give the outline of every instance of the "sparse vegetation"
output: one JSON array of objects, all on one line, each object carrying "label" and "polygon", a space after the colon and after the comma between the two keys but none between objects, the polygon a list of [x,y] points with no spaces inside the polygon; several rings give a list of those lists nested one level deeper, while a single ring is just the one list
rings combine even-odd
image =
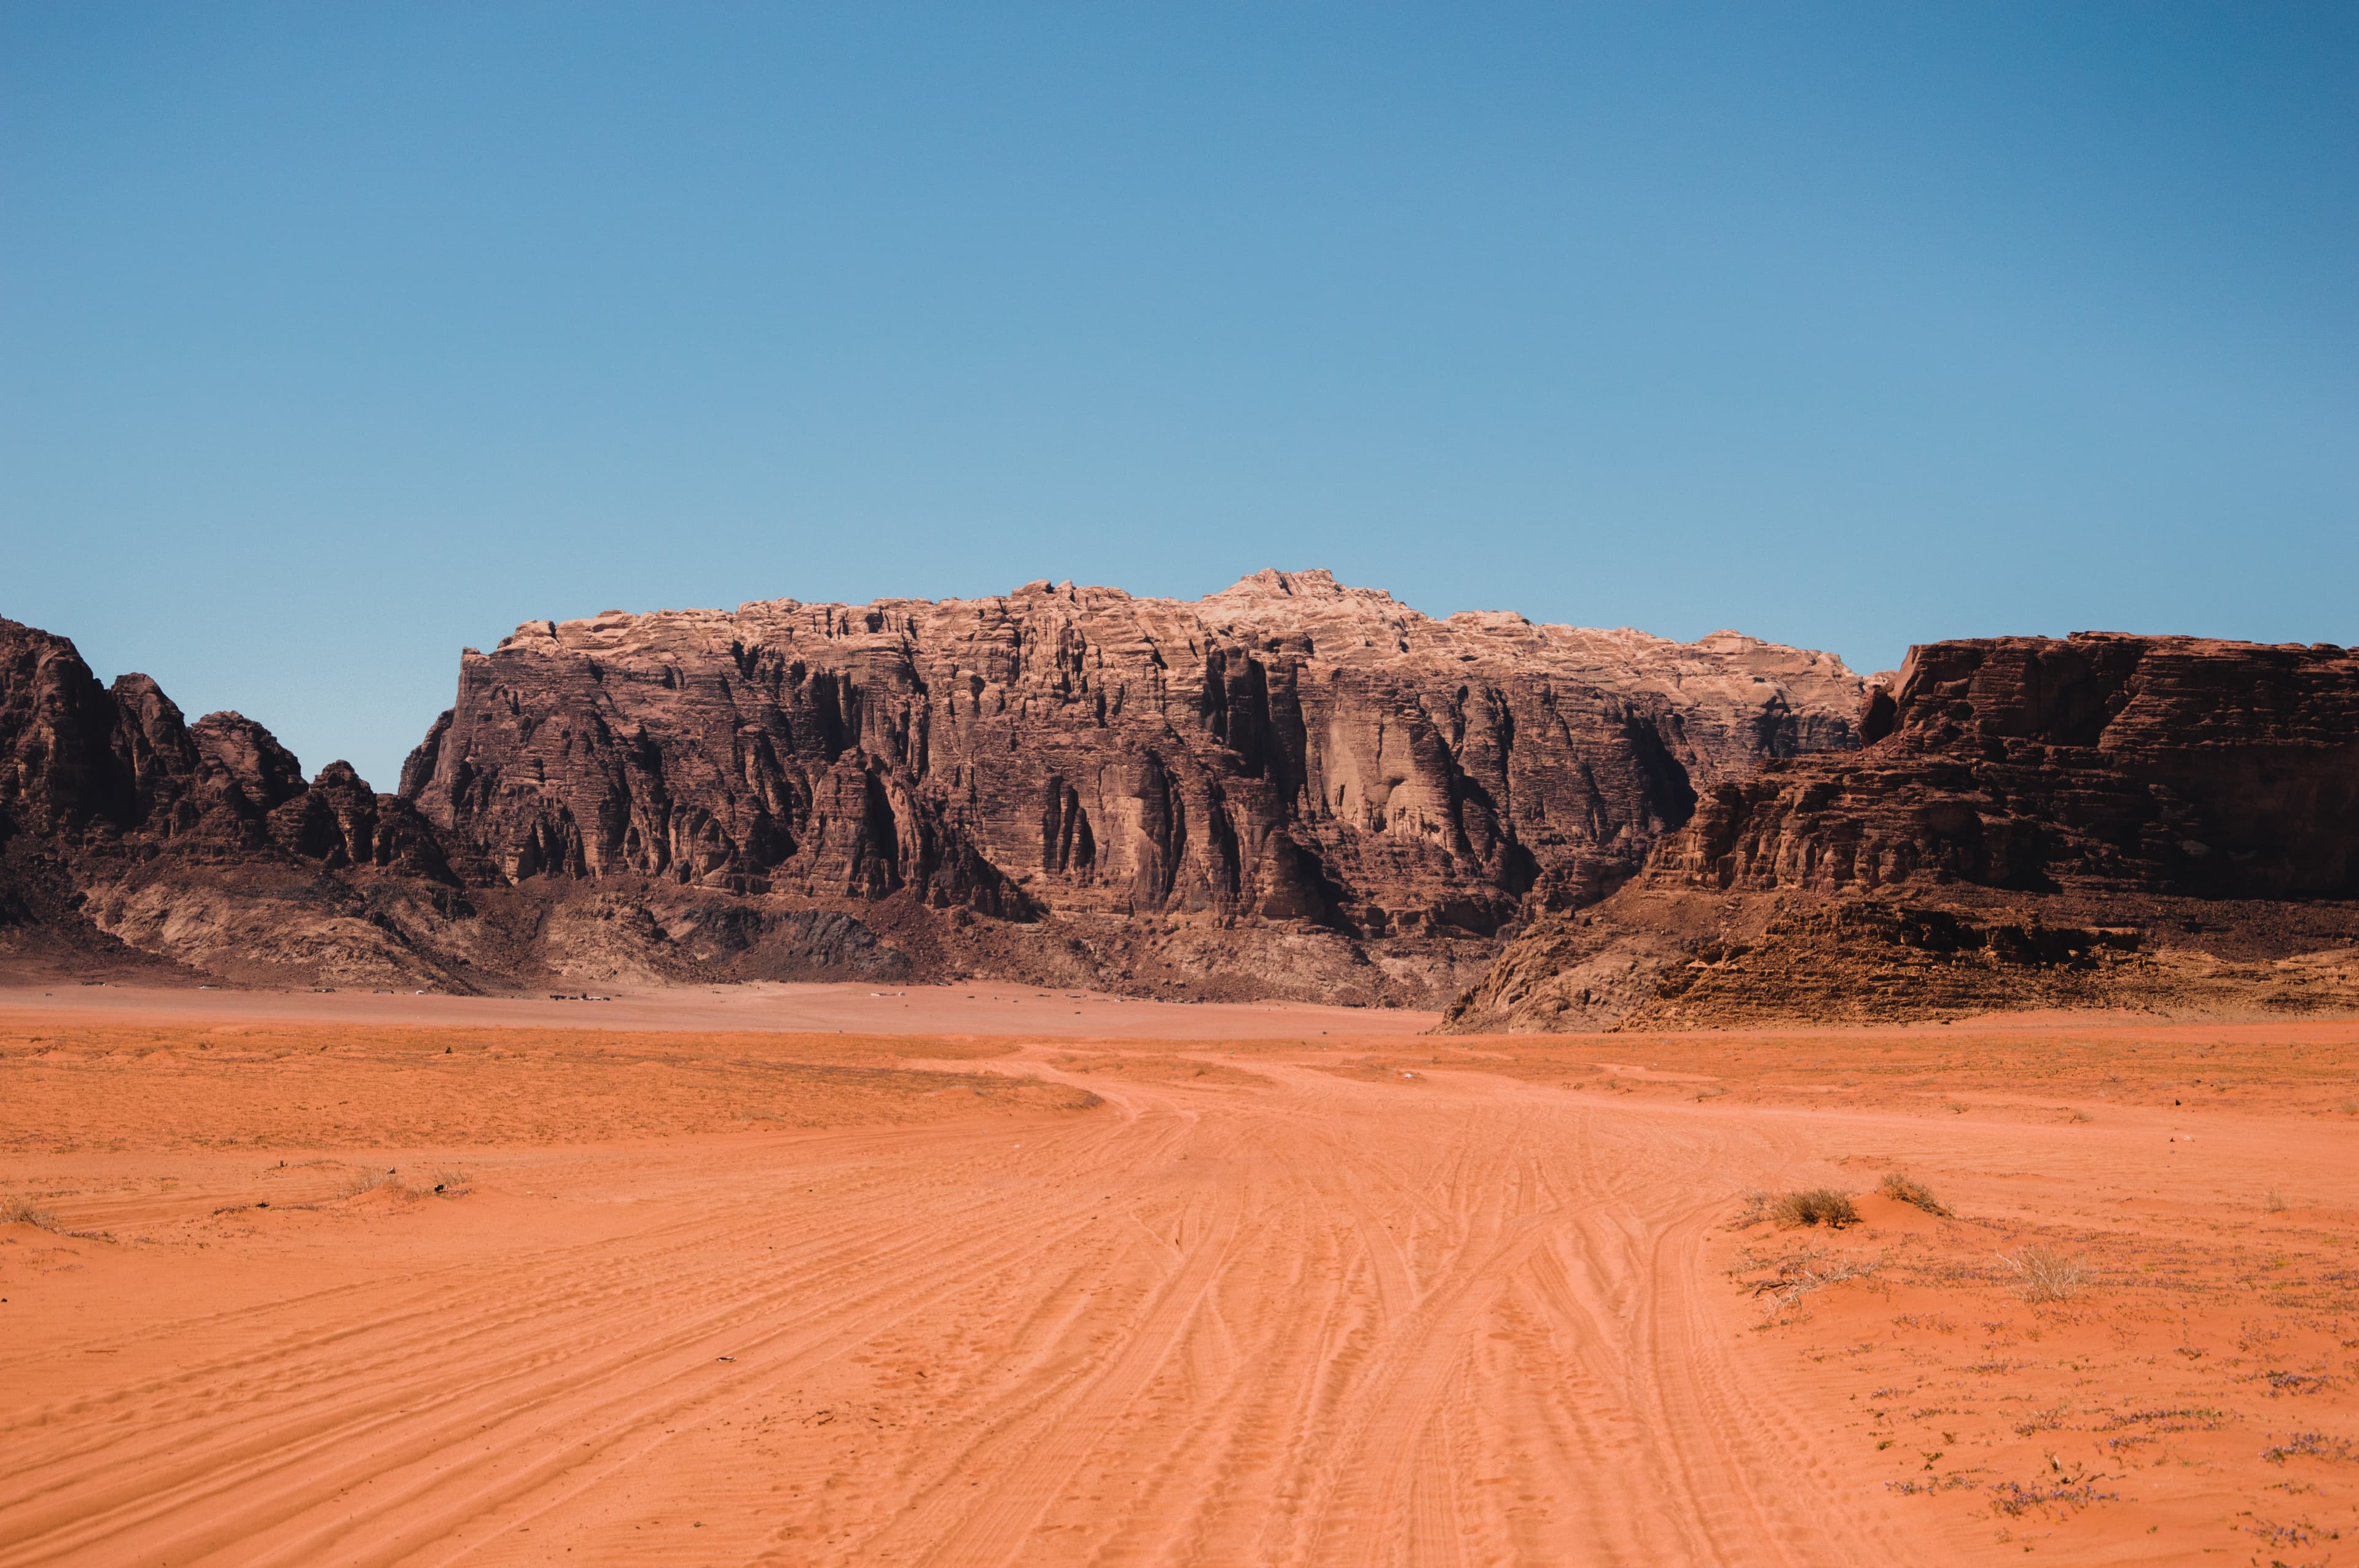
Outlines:
[{"label": "sparse vegetation", "polygon": [[1766,1298],[1772,1317],[1799,1303],[1803,1297],[1834,1284],[1872,1275],[1879,1267],[1880,1258],[1848,1258],[1834,1256],[1817,1247],[1808,1247],[1798,1252],[1773,1259],[1755,1258],[1749,1251],[1739,1254],[1737,1273],[1764,1271],[1741,1281],[1756,1297]]},{"label": "sparse vegetation", "polygon": [[1769,1207],[1769,1217],[1780,1226],[1790,1227],[1823,1225],[1833,1229],[1858,1223],[1859,1216],[1849,1195],[1837,1189],[1822,1187],[1787,1193],[1776,1198]]},{"label": "sparse vegetation", "polygon": [[1993,1486],[1995,1511],[2018,1517],[2035,1508],[2058,1505],[2081,1509],[2101,1501],[2117,1500],[2118,1493],[2097,1490],[2093,1479],[2075,1478],[2052,1484],[2027,1487],[2016,1482],[2003,1482]]},{"label": "sparse vegetation", "polygon": [[2266,1194],[2263,1205],[2265,1212],[2272,1214],[2284,1213],[2290,1206],[2277,1190],[2272,1189]]},{"label": "sparse vegetation", "polygon": [[2012,1256],[2001,1254],[2000,1259],[2017,1277],[2017,1292],[2026,1301],[2035,1303],[2062,1302],[2078,1293],[2089,1281],[2091,1271],[2083,1258],[2037,1246],[2024,1248]]},{"label": "sparse vegetation", "polygon": [[1937,1199],[1930,1188],[1899,1172],[1886,1173],[1877,1191],[1883,1196],[1911,1205],[1931,1215],[1946,1217],[1951,1216],[1951,1210]]},{"label": "sparse vegetation", "polygon": [[1833,1229],[1859,1222],[1859,1216],[1849,1195],[1836,1189],[1822,1187],[1774,1195],[1766,1189],[1753,1189],[1745,1194],[1745,1206],[1734,1222],[1738,1228],[1769,1219],[1786,1228],[1822,1225]]},{"label": "sparse vegetation", "polygon": [[59,1229],[59,1222],[54,1214],[33,1204],[30,1200],[19,1197],[0,1199],[0,1224],[21,1223],[53,1231]]},{"label": "sparse vegetation", "polygon": [[2260,1458],[2278,1465],[2294,1457],[2311,1457],[2343,1463],[2359,1462],[2359,1445],[2354,1445],[2351,1440],[2311,1431],[2295,1434],[2285,1442],[2261,1450]]},{"label": "sparse vegetation", "polygon": [[334,1193],[335,1197],[342,1199],[363,1195],[387,1184],[395,1173],[391,1171],[379,1172],[367,1167],[349,1173],[339,1184]]}]

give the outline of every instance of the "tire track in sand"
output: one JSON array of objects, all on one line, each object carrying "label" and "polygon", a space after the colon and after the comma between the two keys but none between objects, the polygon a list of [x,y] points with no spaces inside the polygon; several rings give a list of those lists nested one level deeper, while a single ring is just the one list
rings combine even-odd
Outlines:
[{"label": "tire track in sand", "polygon": [[157,1325],[212,1348],[167,1375],[130,1379],[35,1409],[0,1405],[0,1563],[489,1563],[532,1562],[1003,1564],[1701,1563],[1793,1565],[1928,1560],[1879,1498],[1843,1495],[1807,1430],[1730,1350],[1744,1308],[1701,1267],[1704,1235],[1732,1190],[1792,1162],[1800,1144],[1774,1128],[1691,1107],[1633,1104],[1477,1075],[1424,1075],[1411,1087],[1257,1064],[1274,1087],[1089,1084],[1115,1103],[1101,1113],[1032,1125],[806,1134],[582,1158],[582,1184],[660,1184],[673,1198],[583,1241],[552,1205],[503,1252],[440,1260],[353,1285]]}]

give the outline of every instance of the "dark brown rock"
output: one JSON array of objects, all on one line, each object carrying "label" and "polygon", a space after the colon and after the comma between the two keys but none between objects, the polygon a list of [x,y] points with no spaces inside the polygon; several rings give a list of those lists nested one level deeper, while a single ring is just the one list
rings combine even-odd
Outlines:
[{"label": "dark brown rock", "polygon": [[2231,1011],[2359,1005],[2359,972],[2349,945],[2359,923],[2359,655],[2343,649],[2089,633],[2061,640],[2008,637],[1914,648],[1884,713],[1871,682],[1863,730],[1882,735],[1863,752],[1767,762],[1753,777],[1715,785],[1633,886],[1576,923],[1545,920],[1508,949],[1484,982],[1451,1008],[1455,1029],[1636,1027],[1791,1019],[1893,1020],[1998,1007],[2118,1005]]},{"label": "dark brown rock", "polygon": [[1861,685],[1837,660],[1723,633],[1697,645],[1471,613],[1439,622],[1323,573],[1265,573],[1193,604],[1042,582],[989,600],[810,606],[792,601],[524,626],[492,653],[463,659],[459,700],[405,767],[402,792],[446,837],[507,881],[645,877],[745,892],[872,900],[897,892],[1004,916],[1161,914],[1309,922],[1366,935],[1444,929],[1484,935],[1540,908],[1593,900],[1635,871],[1656,838],[1685,822],[1698,791],[1748,773],[1764,758],[1850,745]]},{"label": "dark brown rock", "polygon": [[2197,639],[2084,634],[2065,640],[2016,638],[1933,644],[1913,650],[1896,693],[1890,734],[1857,756],[1779,762],[1710,791],[1656,871],[1660,881],[1712,889],[1864,891],[1962,882],[2023,891],[2073,889],[2217,897],[2359,897],[2359,656],[2339,648],[2255,645]]},{"label": "dark brown rock", "polygon": [[1462,988],[1492,957],[1495,932],[1611,891],[1707,789],[1770,758],[1851,743],[1861,685],[1837,660],[1723,633],[1693,644],[1473,613],[1439,622],[1321,573],[1265,573],[1193,604],[1041,582],[993,600],[810,606],[790,602],[526,626],[492,654],[464,656],[458,701],[412,756],[398,796],[376,795],[342,762],[309,784],[267,731],[232,713],[188,724],[155,684],[133,675],[103,690],[62,638],[0,627],[0,830],[24,834],[55,898],[15,924],[80,920],[99,936],[239,978],[484,987],[544,979],[990,976],[1216,1000],[1282,995],[1376,1005],[1427,1005]]}]

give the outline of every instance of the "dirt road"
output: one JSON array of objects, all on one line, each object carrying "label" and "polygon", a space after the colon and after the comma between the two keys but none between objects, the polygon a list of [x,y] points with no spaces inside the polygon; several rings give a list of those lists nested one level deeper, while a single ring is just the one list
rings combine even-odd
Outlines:
[{"label": "dirt road", "polygon": [[[0,1564],[637,1563],[1827,1564],[2019,1560],[2023,1549],[1954,1497],[1919,1498],[1888,1486],[1840,1375],[1799,1387],[1794,1369],[1819,1341],[1759,1334],[1762,1312],[1727,1277],[1735,1195],[1824,1180],[1846,1151],[1901,1149],[1922,1169],[2101,1168],[2163,1147],[2143,1119],[2088,1130],[1864,1108],[1718,1102],[1618,1087],[1299,1047],[1248,1052],[1039,1044],[926,1080],[940,1117],[909,1125],[686,1131],[666,1138],[379,1152],[410,1184],[336,1196],[342,1163],[222,1140],[95,1139],[10,1155],[11,1173],[66,1194],[46,1227],[6,1227],[0,1313]],[[977,1071],[1085,1087],[1106,1102],[967,1104]],[[2174,1554],[2140,1527],[2082,1536],[2080,1561],[2149,1561]],[[62,1034],[33,1044],[55,1071],[100,1070]],[[2308,1157],[2263,1128],[2231,1162]],[[418,1173],[459,1160],[439,1196]]]}]

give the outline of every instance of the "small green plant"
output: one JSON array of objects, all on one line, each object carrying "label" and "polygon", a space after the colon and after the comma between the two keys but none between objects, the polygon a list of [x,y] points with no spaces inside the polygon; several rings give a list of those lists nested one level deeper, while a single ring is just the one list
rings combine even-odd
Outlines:
[{"label": "small green plant", "polygon": [[1877,1191],[1883,1196],[1911,1205],[1931,1215],[1950,1217],[1951,1210],[1939,1201],[1928,1187],[1903,1173],[1895,1172],[1886,1174]]}]

